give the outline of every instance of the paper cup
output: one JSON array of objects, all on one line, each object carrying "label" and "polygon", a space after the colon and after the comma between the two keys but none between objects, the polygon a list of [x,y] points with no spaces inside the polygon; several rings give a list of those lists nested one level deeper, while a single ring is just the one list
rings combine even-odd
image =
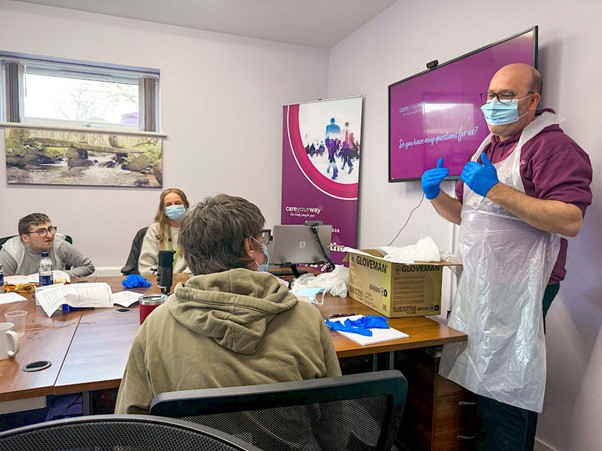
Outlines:
[{"label": "paper cup", "polygon": [[13,331],[21,338],[25,333],[27,314],[28,312],[25,310],[16,310],[18,311],[13,311],[5,313],[6,322],[10,322],[14,324]]}]

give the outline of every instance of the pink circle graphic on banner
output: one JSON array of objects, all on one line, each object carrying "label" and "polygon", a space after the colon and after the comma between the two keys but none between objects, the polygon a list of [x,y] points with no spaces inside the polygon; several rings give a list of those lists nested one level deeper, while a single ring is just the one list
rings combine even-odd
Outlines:
[{"label": "pink circle graphic on banner", "polygon": [[348,200],[353,200],[357,199],[358,187],[358,183],[344,184],[331,179],[318,170],[311,161],[303,144],[299,127],[299,105],[288,105],[288,135],[292,153],[300,169],[308,181],[318,189],[328,195],[337,198]]}]

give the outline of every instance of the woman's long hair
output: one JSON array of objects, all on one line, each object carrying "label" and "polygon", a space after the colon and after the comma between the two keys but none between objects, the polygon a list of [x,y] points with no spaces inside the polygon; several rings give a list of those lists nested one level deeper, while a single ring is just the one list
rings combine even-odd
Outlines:
[{"label": "woman's long hair", "polygon": [[165,213],[164,199],[168,194],[173,193],[177,194],[183,202],[186,209],[190,208],[189,207],[189,202],[185,194],[182,190],[175,188],[168,188],[161,193],[158,211],[155,216],[155,222],[159,222],[159,232],[160,234],[158,238],[159,239],[160,249],[166,249],[166,238],[168,234],[167,232],[169,225],[169,219]]}]

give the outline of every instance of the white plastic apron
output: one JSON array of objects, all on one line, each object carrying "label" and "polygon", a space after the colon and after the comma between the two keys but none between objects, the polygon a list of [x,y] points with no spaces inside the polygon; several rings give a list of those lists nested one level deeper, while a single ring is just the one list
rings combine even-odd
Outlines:
[{"label": "white plastic apron", "polygon": [[[560,237],[532,227],[496,204],[474,192],[465,184],[459,239],[459,250],[464,265],[448,326],[468,334],[468,342],[444,345],[440,367],[440,374],[473,392],[507,404],[537,412],[542,412],[546,378],[546,356],[542,304],[545,289],[557,258],[560,246]],[[563,119],[552,113],[544,112],[526,127],[511,155],[495,165],[499,181],[521,192],[525,192],[520,173],[521,147],[547,126],[560,123]],[[475,162],[491,138],[489,134],[472,158]]]}]

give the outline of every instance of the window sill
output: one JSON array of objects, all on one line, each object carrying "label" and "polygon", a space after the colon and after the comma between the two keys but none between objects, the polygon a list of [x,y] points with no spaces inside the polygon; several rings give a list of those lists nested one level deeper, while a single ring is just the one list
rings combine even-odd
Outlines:
[{"label": "window sill", "polygon": [[160,138],[167,138],[167,134],[159,132],[152,132],[136,130],[113,129],[107,128],[85,127],[73,127],[65,126],[63,127],[54,125],[25,123],[11,122],[0,122],[0,128],[16,128],[41,130],[56,131],[79,132],[117,135],[138,136],[142,136]]}]

